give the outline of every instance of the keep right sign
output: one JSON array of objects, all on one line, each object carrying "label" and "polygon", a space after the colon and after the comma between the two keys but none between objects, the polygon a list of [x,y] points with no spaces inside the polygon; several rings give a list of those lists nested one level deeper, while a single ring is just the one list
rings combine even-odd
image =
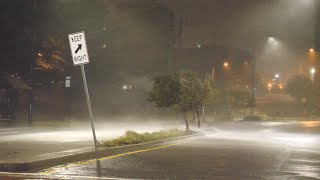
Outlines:
[{"label": "keep right sign", "polygon": [[72,57],[74,65],[78,65],[85,64],[89,63],[89,59],[87,49],[86,41],[84,32],[76,32],[78,33],[69,34],[69,40]]}]

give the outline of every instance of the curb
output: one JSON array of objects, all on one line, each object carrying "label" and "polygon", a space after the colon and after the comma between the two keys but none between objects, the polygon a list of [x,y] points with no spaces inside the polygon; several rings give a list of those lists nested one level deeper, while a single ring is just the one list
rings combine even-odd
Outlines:
[{"label": "curb", "polygon": [[139,150],[140,149],[149,148],[175,142],[175,141],[179,141],[184,140],[195,138],[208,134],[215,132],[213,131],[208,131],[208,132],[189,135],[178,137],[160,140],[148,142],[137,144],[122,146],[103,148],[99,148],[97,155],[94,150],[75,154],[51,158],[35,161],[30,162],[12,163],[0,163],[0,171],[5,172],[34,172],[51,167],[69,163],[78,162],[97,158],[101,158],[106,156],[110,156],[122,153]]}]

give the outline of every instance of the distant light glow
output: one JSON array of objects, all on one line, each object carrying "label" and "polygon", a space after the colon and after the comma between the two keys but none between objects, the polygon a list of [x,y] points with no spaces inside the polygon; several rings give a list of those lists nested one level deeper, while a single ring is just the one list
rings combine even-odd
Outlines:
[{"label": "distant light glow", "polygon": [[312,75],[316,73],[316,71],[314,67],[313,66],[310,70],[310,72]]},{"label": "distant light glow", "polygon": [[279,40],[274,37],[268,37],[267,41],[268,47],[272,49],[273,50],[279,50],[279,49],[281,46],[281,44]]},{"label": "distant light glow", "polygon": [[224,62],[224,66],[226,69],[229,65],[229,63],[228,62]]},{"label": "distant light glow", "polygon": [[277,40],[273,37],[268,37],[268,41],[272,42]]},{"label": "distant light glow", "polygon": [[281,84],[279,84],[279,89],[282,90],[283,89],[283,85]]},{"label": "distant light glow", "polygon": [[302,123],[303,127],[310,127],[308,128],[313,127],[319,127],[320,125],[320,121],[305,121],[303,122]]},{"label": "distant light glow", "polygon": [[128,90],[132,89],[132,86],[130,85],[123,85],[123,89],[122,87],[123,90]]}]

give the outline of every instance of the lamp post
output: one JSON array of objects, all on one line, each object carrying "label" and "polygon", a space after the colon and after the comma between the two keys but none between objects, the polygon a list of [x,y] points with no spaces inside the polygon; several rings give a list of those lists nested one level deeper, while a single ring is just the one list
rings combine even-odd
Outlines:
[{"label": "lamp post", "polygon": [[222,66],[223,70],[222,68],[223,76],[223,85],[224,91],[229,85],[229,76],[230,74],[228,72],[230,68],[230,64],[226,59],[224,62],[223,60]]},{"label": "lamp post", "polygon": [[[31,41],[31,55],[30,68],[30,72],[28,80],[29,82],[29,87],[30,85],[32,89],[30,90],[28,100],[28,125],[30,126],[32,125],[33,111],[33,94],[32,79],[32,75],[34,67],[33,68],[33,63],[35,59],[35,55],[36,51],[35,52],[36,46],[36,33],[35,28],[34,26],[33,33]],[[37,0],[34,0],[33,3],[33,8],[35,12],[37,8]],[[39,56],[43,54],[38,54]]]},{"label": "lamp post", "polygon": [[251,92],[251,115],[255,114],[254,113],[255,100],[256,92],[255,93],[256,87],[256,82],[255,78],[257,77],[255,77],[256,71],[256,61],[254,55],[251,55],[252,66],[251,70],[252,68],[252,74],[251,81],[252,79]]},{"label": "lamp post", "polygon": [[316,50],[314,48],[310,48],[307,52],[308,62],[308,64],[312,66],[316,64],[317,54]]}]

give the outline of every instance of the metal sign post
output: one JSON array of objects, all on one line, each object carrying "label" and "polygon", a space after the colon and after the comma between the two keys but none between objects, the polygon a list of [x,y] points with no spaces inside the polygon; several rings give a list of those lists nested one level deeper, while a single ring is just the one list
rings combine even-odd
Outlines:
[{"label": "metal sign post", "polygon": [[90,99],[88,89],[84,65],[85,64],[89,63],[89,59],[85,37],[85,33],[83,32],[79,32],[77,33],[69,34],[69,40],[72,57],[74,65],[80,65],[81,69],[84,87],[86,98],[88,109],[91,126],[92,130],[94,143],[96,153],[98,150],[97,142],[94,124],[93,120],[93,116]]},{"label": "metal sign post", "polygon": [[90,120],[93,136],[95,148],[95,151],[97,151],[97,141],[96,136],[95,129],[93,121],[93,115],[92,111],[90,98],[89,95],[88,88],[87,84],[85,71],[84,66],[83,64],[80,65],[81,69],[82,75],[84,87],[88,109]]}]

